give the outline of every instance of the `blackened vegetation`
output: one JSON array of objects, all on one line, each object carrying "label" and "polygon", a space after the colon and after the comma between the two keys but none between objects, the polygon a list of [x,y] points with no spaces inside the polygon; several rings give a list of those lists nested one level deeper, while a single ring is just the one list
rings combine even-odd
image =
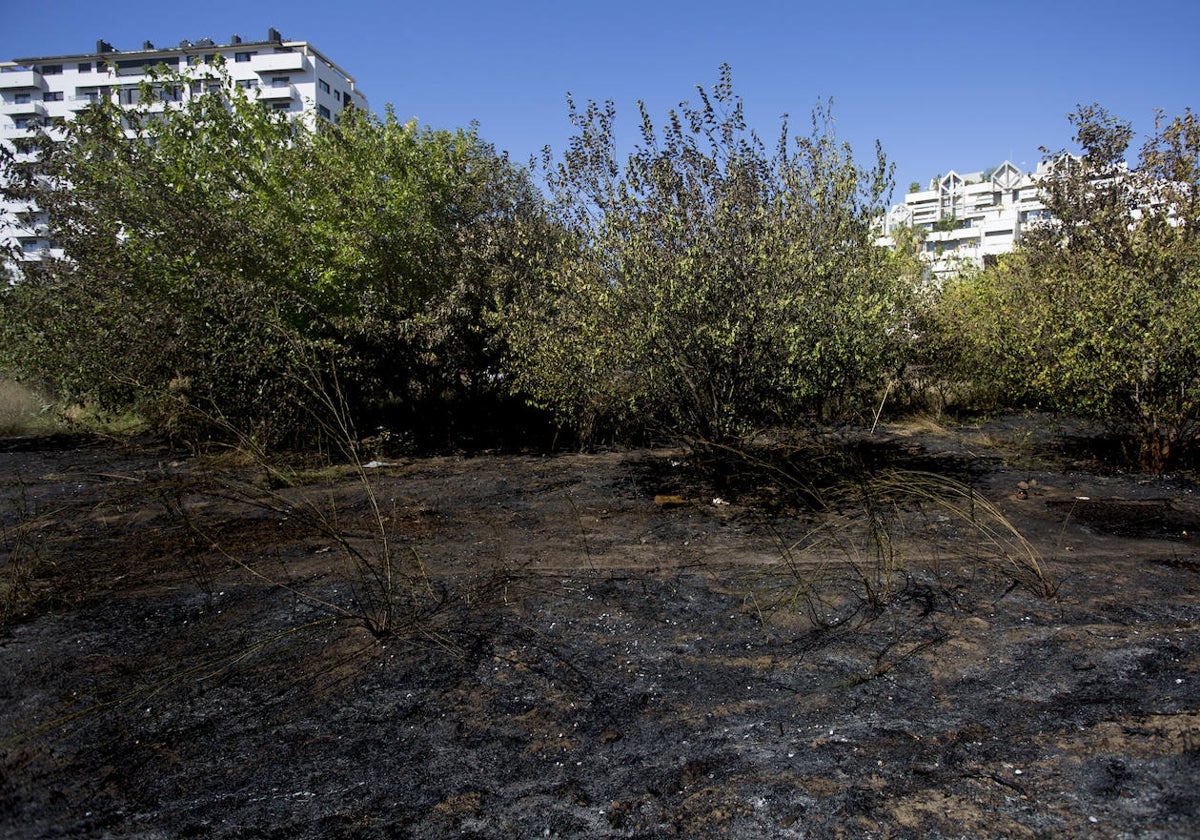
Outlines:
[{"label": "blackened vegetation", "polygon": [[[1014,468],[981,432],[961,431],[966,443],[888,433],[927,472],[944,451],[973,453],[967,475],[979,498],[997,503],[1049,557],[1047,571],[1062,581],[1057,597],[1038,597],[994,565],[971,561],[970,532],[932,515],[910,520],[941,535],[902,555],[888,598],[872,602],[849,574],[817,601],[827,612],[761,608],[763,591],[778,580],[780,547],[810,532],[821,510],[796,503],[760,504],[762,482],[728,498],[681,450],[405,458],[368,474],[393,547],[419,556],[439,609],[378,638],[353,619],[353,592],[331,535],[288,514],[309,498],[331,499],[343,534],[368,542],[376,520],[351,470],[295,471],[289,484],[261,482],[256,464],[179,456],[161,448],[23,446],[2,453],[5,539],[24,523],[18,556],[31,564],[27,597],[0,634],[0,830],[11,837],[85,836],[568,837],[1088,836],[1096,832],[1185,838],[1200,815],[1200,682],[1195,542],[1147,530],[1109,534],[1071,511],[1077,496],[1193,511],[1188,482],[1063,471],[1043,461]],[[801,571],[854,558],[798,554]],[[236,479],[275,505],[250,504],[250,493],[216,493]],[[176,490],[191,524],[160,501]]]}]

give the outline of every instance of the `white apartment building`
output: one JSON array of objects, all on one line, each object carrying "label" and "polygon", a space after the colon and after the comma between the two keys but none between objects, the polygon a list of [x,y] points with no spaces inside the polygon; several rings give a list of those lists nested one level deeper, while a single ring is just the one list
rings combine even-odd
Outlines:
[{"label": "white apartment building", "polygon": [[[193,78],[186,87],[160,87],[153,95],[166,107],[207,90],[213,82],[206,71],[220,54],[231,79],[273,110],[304,120],[331,119],[348,105],[366,109],[368,103],[353,77],[306,41],[287,41],[272,27],[264,41],[250,41],[234,35],[227,44],[217,44],[207,37],[194,42],[185,40],[171,48],[158,48],[147,40],[136,50],[119,50],[99,40],[93,53],[17,59],[0,62],[0,142],[17,156],[29,154],[25,141],[46,126],[52,131],[72,119],[76,113],[105,97],[123,106],[138,104],[149,73],[165,68]],[[16,243],[23,260],[38,260],[47,252],[55,253],[44,217],[32,207],[0,202],[0,243]]]},{"label": "white apartment building", "polygon": [[983,266],[986,258],[1013,250],[1026,229],[1051,215],[1041,200],[1039,182],[1047,172],[1047,165],[1042,162],[1034,173],[1026,173],[1006,160],[992,170],[963,174],[953,171],[931,180],[928,189],[908,193],[903,203],[893,206],[882,219],[877,244],[892,246],[894,232],[901,227],[910,227],[922,238],[923,253],[935,275],[945,275],[965,265]]}]

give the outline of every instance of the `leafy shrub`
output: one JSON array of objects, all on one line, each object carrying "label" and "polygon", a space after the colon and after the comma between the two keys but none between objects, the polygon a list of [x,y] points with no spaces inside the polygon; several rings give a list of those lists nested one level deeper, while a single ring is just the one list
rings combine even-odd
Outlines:
[{"label": "leafy shrub", "polygon": [[[65,143],[46,137],[37,166],[22,171],[14,162],[11,193],[46,210],[68,259],[49,263],[0,295],[0,356],[22,376],[44,382],[66,401],[143,413],[158,430],[195,438],[233,427],[267,443],[303,442],[313,430],[304,405],[314,393],[337,387],[356,422],[378,422],[386,409],[413,421],[424,406],[478,395],[504,385],[497,373],[503,354],[491,314],[502,308],[521,266],[516,230],[529,218],[534,227],[543,203],[525,174],[470,131],[436,131],[347,108],[337,125],[320,123],[311,129],[271,112],[225,77],[218,89],[188,98],[179,109],[155,110],[152,95],[131,110],[105,102],[84,111],[66,130]],[[184,78],[167,75],[153,85],[186,85]]]},{"label": "leafy shrub", "polygon": [[1082,158],[1061,152],[1047,153],[1053,169],[1043,184],[1044,201],[1056,220],[1027,234],[1019,251],[994,266],[948,283],[940,305],[939,330],[946,352],[942,359],[944,373],[966,372],[1009,404],[1033,404],[1110,422],[1131,438],[1130,460],[1146,470],[1162,471],[1196,443],[1200,430],[1200,243],[1200,124],[1190,111],[1168,123],[1162,119],[1142,150],[1139,167],[1130,171],[1123,161],[1133,130],[1095,105],[1071,114]]},{"label": "leafy shrub", "polygon": [[727,65],[710,93],[698,87],[699,105],[682,104],[658,129],[641,105],[641,145],[619,166],[613,103],[570,106],[570,119],[578,132],[559,162],[546,153],[542,168],[566,238],[549,280],[522,297],[509,320],[509,338],[517,363],[516,382],[539,402],[586,433],[599,424],[660,425],[687,439],[722,442],[744,439],[763,425],[798,422],[804,416],[834,417],[859,407],[901,364],[907,290],[891,268],[891,258],[872,244],[871,222],[892,182],[881,152],[869,170],[857,166],[847,145],[836,142],[827,105],[814,110],[811,135],[791,139],[785,122],[772,153],[744,123],[742,102],[734,93]]}]

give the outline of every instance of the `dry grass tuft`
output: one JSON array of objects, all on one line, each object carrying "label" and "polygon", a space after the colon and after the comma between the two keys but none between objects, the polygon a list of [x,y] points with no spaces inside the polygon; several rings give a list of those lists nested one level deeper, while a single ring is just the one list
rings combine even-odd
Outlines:
[{"label": "dry grass tuft", "polygon": [[875,612],[885,608],[912,585],[915,573],[927,573],[938,579],[948,572],[972,577],[980,571],[1010,582],[1039,598],[1056,599],[1059,584],[1050,576],[1039,553],[995,504],[980,495],[970,484],[943,474],[915,469],[869,468],[830,442],[788,459],[808,467],[807,478],[750,456],[746,462],[767,472],[780,487],[807,501],[813,525],[797,540],[778,539],[778,557],[773,565],[756,571],[747,583],[748,597],[763,619],[778,613],[805,614],[816,624],[837,623],[847,604],[853,613],[855,603]]}]

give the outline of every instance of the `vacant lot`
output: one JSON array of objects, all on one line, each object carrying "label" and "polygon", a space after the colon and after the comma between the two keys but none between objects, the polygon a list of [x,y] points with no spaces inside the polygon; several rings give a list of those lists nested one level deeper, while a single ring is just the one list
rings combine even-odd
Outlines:
[{"label": "vacant lot", "polygon": [[[674,450],[403,459],[364,470],[308,470],[283,483],[256,466],[79,438],[0,441],[0,587],[6,618],[0,629],[0,835],[8,837],[921,837],[1197,837],[1200,814],[1200,503],[1188,474],[1154,479],[1110,472],[1044,430],[1044,418],[1023,418],[975,428],[895,427],[870,442],[920,483],[948,477],[973,489],[950,505],[908,496],[880,507],[833,506],[821,514],[757,481],[715,488]],[[1029,544],[996,524],[1004,514]],[[391,629],[381,640],[363,624]],[[1043,577],[1031,574],[1030,545]]]}]

